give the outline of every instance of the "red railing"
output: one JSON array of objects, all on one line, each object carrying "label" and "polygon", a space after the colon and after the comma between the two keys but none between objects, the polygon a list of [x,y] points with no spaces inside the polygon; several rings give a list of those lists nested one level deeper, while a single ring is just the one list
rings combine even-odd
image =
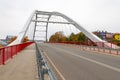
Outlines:
[{"label": "red railing", "polygon": [[[68,46],[72,46],[78,48],[82,49],[80,50],[93,51],[103,53],[113,54],[116,55],[120,55],[120,46],[117,46],[112,43],[104,42],[98,42],[94,43],[97,44],[95,46],[93,45],[89,46],[91,45],[87,46],[89,45],[84,45],[80,44],[78,45],[78,44],[74,42],[75,43],[71,42],[66,42],[68,43],[64,42],[59,43],[57,42],[53,42],[55,43],[51,42],[54,44],[63,45],[63,44]],[[73,45],[74,43],[75,45]],[[97,46],[98,45],[100,46]],[[77,44],[77,45],[76,45],[76,44]]]},{"label": "red railing", "polygon": [[89,43],[87,42],[74,42],[70,41],[72,42],[67,41],[69,42],[66,41],[64,42],[48,42],[51,43],[59,43],[70,44],[83,45],[89,45]]},{"label": "red railing", "polygon": [[19,44],[16,45],[8,46],[1,48],[0,49],[0,65],[4,64],[2,65],[4,65],[7,60],[11,58],[13,58],[14,54],[15,55],[26,47],[33,43],[34,42],[28,42]]},{"label": "red railing", "polygon": [[[49,42],[52,43],[57,43],[70,44],[82,45],[93,46],[97,46],[103,48],[117,48],[117,45],[120,45],[120,43],[116,42]],[[115,47],[115,45],[116,45],[116,46]]]}]

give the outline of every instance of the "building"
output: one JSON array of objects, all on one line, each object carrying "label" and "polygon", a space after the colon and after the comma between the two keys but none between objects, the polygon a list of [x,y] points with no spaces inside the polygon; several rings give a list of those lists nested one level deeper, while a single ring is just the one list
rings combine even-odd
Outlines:
[{"label": "building", "polygon": [[114,41],[113,40],[114,33],[109,32],[105,31],[94,31],[93,34],[94,34],[103,40],[110,42]]}]

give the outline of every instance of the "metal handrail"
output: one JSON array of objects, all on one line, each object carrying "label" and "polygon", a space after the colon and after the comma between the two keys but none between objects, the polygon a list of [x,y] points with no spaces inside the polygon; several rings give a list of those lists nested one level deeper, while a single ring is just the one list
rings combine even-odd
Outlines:
[{"label": "metal handrail", "polygon": [[[117,55],[120,55],[120,48],[116,49],[112,48],[107,47],[109,48],[97,46],[92,46],[82,45],[78,45],[74,44],[76,45],[71,44],[61,43],[55,43],[57,44],[61,44],[64,45],[62,44],[66,45],[77,46],[75,47],[79,48],[83,50],[84,50],[88,51],[86,50],[90,51],[88,50],[93,51],[101,52],[105,53]],[[53,42],[52,44],[54,44]]]},{"label": "metal handrail", "polygon": [[[36,48],[36,55],[37,59],[38,71],[39,80],[44,80],[44,75],[47,74],[48,74],[48,75],[50,79],[51,80],[56,80],[56,79],[55,75],[54,75],[52,70],[50,68],[43,54],[40,50],[38,46],[37,42],[35,42]],[[41,67],[44,65],[45,67],[45,69]]]},{"label": "metal handrail", "polygon": [[4,65],[7,60],[12,59],[14,55],[18,54],[18,52],[19,52],[25,48],[26,47],[33,43],[34,42],[27,42],[25,43],[17,44],[15,45],[7,46],[0,48],[0,65]]},{"label": "metal handrail", "polygon": [[[113,54],[120,55],[120,49],[107,48],[103,47],[96,46],[92,46],[80,45],[75,45],[77,46],[81,49],[85,50],[89,49],[88,50],[101,52],[106,53]],[[114,53],[111,51],[116,51]],[[105,51],[108,50],[108,52]],[[102,49],[102,50],[101,51],[101,49]]]}]

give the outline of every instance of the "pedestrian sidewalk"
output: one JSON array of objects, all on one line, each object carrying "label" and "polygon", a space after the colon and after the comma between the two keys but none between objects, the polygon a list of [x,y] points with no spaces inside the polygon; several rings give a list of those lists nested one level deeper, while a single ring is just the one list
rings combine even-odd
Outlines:
[{"label": "pedestrian sidewalk", "polygon": [[0,80],[38,80],[38,75],[37,66],[36,57],[35,48],[35,44],[31,44],[31,45],[27,47],[19,53],[12,58],[14,59],[11,59],[3,65],[1,66],[0,64]]}]

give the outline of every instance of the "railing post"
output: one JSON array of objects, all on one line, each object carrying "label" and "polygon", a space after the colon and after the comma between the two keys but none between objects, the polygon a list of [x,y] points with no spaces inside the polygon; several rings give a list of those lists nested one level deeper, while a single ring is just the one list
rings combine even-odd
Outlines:
[{"label": "railing post", "polygon": [[98,48],[98,52],[100,52],[99,49],[99,45]]},{"label": "railing post", "polygon": [[117,48],[117,55],[119,55],[119,52]]},{"label": "railing post", "polygon": [[18,49],[17,46],[19,45],[16,45],[16,54],[18,54]]},{"label": "railing post", "polygon": [[90,50],[91,52],[91,48],[90,46]]},{"label": "railing post", "polygon": [[111,44],[111,49],[112,47],[112,42]]},{"label": "railing post", "polygon": [[105,46],[104,41],[103,43],[103,49]]},{"label": "railing post", "polygon": [[2,52],[2,63],[4,66],[5,62],[5,50],[4,52],[5,49],[3,47]]},{"label": "railing post", "polygon": [[10,48],[11,52],[10,50],[11,56],[11,58],[13,58],[12,47],[12,45]]},{"label": "railing post", "polygon": [[15,44],[15,53],[17,56],[17,48]]},{"label": "railing post", "polygon": [[95,52],[95,47],[93,47],[94,49]]},{"label": "railing post", "polygon": [[105,48],[104,46],[103,51],[105,54]]},{"label": "railing post", "polygon": [[109,53],[111,54],[111,49],[109,49]]},{"label": "railing post", "polygon": [[5,57],[5,61],[8,60],[9,56],[8,50],[8,46],[4,51],[4,53],[6,56]]}]

